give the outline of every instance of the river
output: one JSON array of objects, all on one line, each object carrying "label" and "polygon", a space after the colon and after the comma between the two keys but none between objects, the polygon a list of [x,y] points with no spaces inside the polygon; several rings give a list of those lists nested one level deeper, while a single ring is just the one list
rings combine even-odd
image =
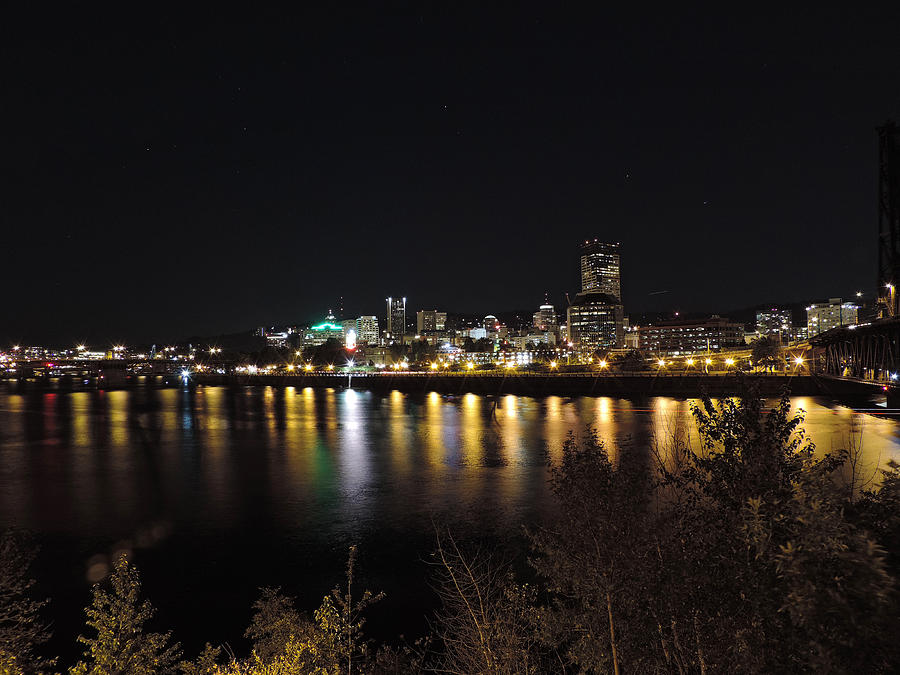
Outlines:
[{"label": "river", "polygon": [[[648,449],[676,432],[696,438],[689,401],[671,398],[551,397],[381,394],[350,390],[251,387],[197,387],[111,391],[0,393],[0,527],[14,526],[35,532],[41,549],[35,568],[40,592],[52,597],[53,649],[69,661],[80,652],[75,642],[92,581],[101,578],[116,551],[130,551],[140,567],[147,595],[159,609],[158,625],[173,628],[191,656],[207,641],[230,644],[239,655],[248,649],[241,636],[260,585],[282,586],[306,610],[314,609],[328,589],[341,579],[349,545],[359,545],[359,580],[370,589],[387,591],[387,598],[372,610],[369,629],[383,639],[402,631],[413,637],[425,631],[425,615],[433,606],[428,562],[436,527],[447,527],[466,544],[494,549],[507,558],[523,558],[522,526],[541,522],[554,508],[547,482],[547,462],[557,461],[568,433],[581,437],[592,427],[619,455],[649,459]],[[793,398],[792,405],[807,411],[804,427],[820,452],[857,448],[863,473],[870,476],[889,459],[900,460],[900,422],[876,409],[852,410],[819,398]]]}]

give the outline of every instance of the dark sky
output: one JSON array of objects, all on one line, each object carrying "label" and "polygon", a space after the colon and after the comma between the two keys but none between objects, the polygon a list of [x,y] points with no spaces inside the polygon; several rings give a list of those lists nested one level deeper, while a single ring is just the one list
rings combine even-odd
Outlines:
[{"label": "dark sky", "polygon": [[424,307],[481,313],[536,307],[547,291],[557,305],[578,288],[578,242],[588,236],[621,241],[625,311],[726,310],[759,302],[801,301],[873,290],[875,282],[876,125],[900,115],[900,3],[836,10],[817,7],[738,13],[735,6],[656,13],[648,5],[589,15],[490,3],[490,9],[434,8],[294,15],[160,13],[155,4],[117,15],[87,13],[9,18],[2,30],[3,165],[0,341],[135,340],[237,331],[258,325],[316,320],[343,295],[347,314],[383,314],[386,295],[407,295],[411,311]]}]

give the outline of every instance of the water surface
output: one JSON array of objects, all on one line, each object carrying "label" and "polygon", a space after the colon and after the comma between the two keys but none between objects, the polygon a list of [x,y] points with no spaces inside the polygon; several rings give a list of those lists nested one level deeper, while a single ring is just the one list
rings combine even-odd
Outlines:
[{"label": "water surface", "polygon": [[[557,461],[568,433],[581,437],[592,427],[611,447],[616,458],[650,463],[649,449],[677,433],[696,439],[689,401],[660,397],[632,400],[607,397],[501,397],[388,394],[349,390],[252,387],[200,387],[193,389],[143,389],[115,391],[0,393],[0,527],[15,526],[36,531],[43,548],[37,567],[42,591],[52,596],[56,650],[71,658],[91,580],[101,577],[115,551],[130,550],[142,571],[147,592],[160,610],[160,624],[172,627],[191,652],[207,641],[230,643],[239,653],[246,648],[241,636],[259,585],[280,585],[310,610],[341,576],[348,545],[359,544],[361,580],[371,588],[387,590],[388,598],[373,612],[369,628],[385,637],[401,632],[414,635],[425,630],[423,617],[434,601],[426,580],[435,527],[449,527],[459,539],[513,556],[522,552],[521,526],[538,523],[552,512],[546,463]],[[873,411],[854,411],[816,398],[794,398],[791,404],[806,411],[805,428],[820,451],[857,448],[867,474],[889,459],[900,460],[900,423]]]}]

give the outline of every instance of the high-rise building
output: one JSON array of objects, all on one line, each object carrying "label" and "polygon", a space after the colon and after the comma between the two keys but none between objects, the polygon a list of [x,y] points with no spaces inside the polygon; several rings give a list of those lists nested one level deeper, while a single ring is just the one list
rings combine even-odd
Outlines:
[{"label": "high-rise building", "polygon": [[558,319],[555,309],[553,305],[545,302],[545,304],[540,305],[539,310],[533,314],[533,326],[542,331],[552,331],[557,329],[558,325]]},{"label": "high-rise building", "polygon": [[489,314],[483,320],[483,325],[484,329],[488,332],[495,332],[499,329],[500,323],[496,316]]},{"label": "high-rise building", "polygon": [[379,327],[377,317],[372,315],[362,316],[356,319],[356,330],[357,342],[361,344],[378,345],[379,341]]},{"label": "high-rise building", "polygon": [[417,332],[420,334],[426,332],[442,331],[445,330],[446,324],[447,313],[434,310],[421,310],[417,312]]},{"label": "high-rise building", "polygon": [[793,333],[792,312],[788,309],[771,308],[757,311],[756,318],[756,331],[759,336],[764,337],[776,337],[782,342],[789,342],[792,338]]},{"label": "high-rise building", "polygon": [[835,327],[854,325],[858,323],[859,306],[852,302],[845,302],[840,298],[831,298],[825,303],[814,303],[807,307],[807,333],[808,339]]},{"label": "high-rise building", "polygon": [[386,334],[385,337],[389,339],[399,339],[406,331],[406,298],[397,298],[389,297],[386,299],[387,307],[387,319],[385,329]]},{"label": "high-rise building", "polygon": [[592,353],[599,350],[615,348],[624,345],[624,314],[623,307],[617,297],[598,291],[589,291],[576,294],[575,302],[567,308],[567,322],[570,340],[582,353]]},{"label": "high-rise building", "polygon": [[582,245],[581,264],[582,292],[600,292],[612,297],[621,303],[620,261],[619,243],[603,242],[595,239],[591,241],[585,241]]}]

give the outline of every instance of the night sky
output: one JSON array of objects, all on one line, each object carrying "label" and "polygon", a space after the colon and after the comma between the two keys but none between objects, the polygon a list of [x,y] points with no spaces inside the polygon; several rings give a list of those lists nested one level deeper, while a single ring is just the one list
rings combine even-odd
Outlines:
[{"label": "night sky", "polygon": [[384,297],[406,295],[410,312],[423,308],[482,313],[536,308],[547,292],[558,307],[579,288],[578,243],[589,236],[621,241],[625,311],[725,311],[762,302],[805,301],[874,290],[876,271],[876,126],[900,115],[900,2],[876,8],[788,8],[737,14],[735,5],[657,13],[648,6],[587,15],[495,4],[488,8],[357,10],[291,16],[163,13],[153,4],[119,14],[48,14],[6,20],[0,46],[3,66],[3,161],[0,341],[143,340],[238,331],[264,325],[317,320],[343,296],[347,316],[384,313]]}]

